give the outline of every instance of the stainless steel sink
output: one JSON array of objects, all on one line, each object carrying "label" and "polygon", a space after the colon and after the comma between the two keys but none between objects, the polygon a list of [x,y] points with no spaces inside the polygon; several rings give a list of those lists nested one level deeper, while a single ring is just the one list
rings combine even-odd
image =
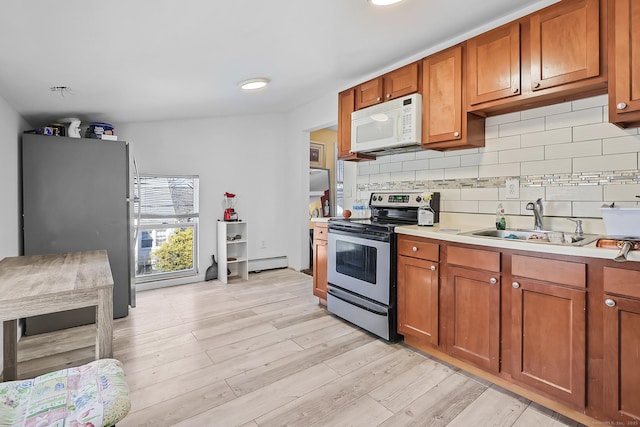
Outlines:
[{"label": "stainless steel sink", "polygon": [[[498,239],[506,239],[530,242],[533,243],[540,243],[571,246],[584,246],[597,240],[601,236],[593,234],[588,234],[578,235],[571,233],[556,232],[545,230],[538,231],[536,230],[512,229],[501,230],[493,229],[485,229],[460,234],[474,237]],[[555,233],[555,236],[550,234]]]}]

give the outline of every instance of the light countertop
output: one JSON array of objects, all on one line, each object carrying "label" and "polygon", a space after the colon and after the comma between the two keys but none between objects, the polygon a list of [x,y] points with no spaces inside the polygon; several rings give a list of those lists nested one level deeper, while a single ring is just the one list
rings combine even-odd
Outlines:
[{"label": "light countertop", "polygon": [[[616,257],[619,251],[615,249],[598,248],[595,241],[584,246],[575,246],[560,244],[554,244],[546,242],[518,241],[520,240],[477,237],[461,234],[489,228],[481,226],[452,223],[438,224],[432,226],[402,226],[394,228],[397,233],[407,235],[482,246],[547,253],[585,257],[612,259]],[[628,261],[640,262],[640,251],[630,251],[627,257]]]}]

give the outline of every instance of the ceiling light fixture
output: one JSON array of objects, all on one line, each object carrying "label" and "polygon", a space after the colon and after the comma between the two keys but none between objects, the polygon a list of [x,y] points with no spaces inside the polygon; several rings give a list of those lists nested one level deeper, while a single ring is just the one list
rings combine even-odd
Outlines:
[{"label": "ceiling light fixture", "polygon": [[376,6],[386,6],[394,4],[404,0],[369,0],[370,3]]},{"label": "ceiling light fixture", "polygon": [[243,81],[238,84],[241,89],[251,91],[251,90],[255,90],[263,88],[270,82],[270,80],[266,78],[254,78],[247,80]]},{"label": "ceiling light fixture", "polygon": [[50,89],[50,91],[55,92],[59,92],[61,96],[64,96],[66,94],[72,93],[72,89],[68,86],[51,86]]}]

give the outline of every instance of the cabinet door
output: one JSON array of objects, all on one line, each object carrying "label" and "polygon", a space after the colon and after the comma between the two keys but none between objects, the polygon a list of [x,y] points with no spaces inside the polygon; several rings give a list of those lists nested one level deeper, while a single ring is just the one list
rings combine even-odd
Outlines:
[{"label": "cabinet door", "polygon": [[634,126],[640,126],[640,2],[633,0],[613,0],[612,4],[614,9],[611,23],[613,39],[609,45],[611,57],[609,64],[614,68],[609,77],[609,103],[610,121],[623,127]]},{"label": "cabinet door", "polygon": [[607,414],[612,420],[623,421],[625,425],[632,425],[631,422],[637,423],[640,417],[640,300],[618,297],[605,294],[604,325],[604,371],[605,405]]},{"label": "cabinet door", "polygon": [[383,77],[384,100],[389,100],[411,94],[417,92],[419,88],[419,67],[417,62],[416,62],[385,74]]},{"label": "cabinet door", "polygon": [[600,75],[600,43],[599,20],[599,0],[573,0],[560,3],[530,17],[531,81],[531,90],[535,91],[581,80]]},{"label": "cabinet door", "polygon": [[348,89],[338,94],[338,157],[343,158],[350,155],[351,143],[351,114],[354,110],[355,104],[355,89]]},{"label": "cabinet door", "polygon": [[422,86],[423,90],[422,107],[422,149],[444,150],[479,147],[484,146],[485,136],[485,118],[466,112],[465,93],[466,84],[463,80],[463,69],[464,51],[463,46],[458,46],[431,56],[422,61]]},{"label": "cabinet door", "polygon": [[445,141],[458,140],[462,139],[462,120],[463,112],[462,89],[462,46],[453,48],[431,56],[423,61],[423,93],[422,104],[423,120],[422,124],[423,134],[423,140],[424,144]]},{"label": "cabinet door", "polygon": [[318,297],[326,301],[327,295],[327,240],[315,240],[313,247],[313,294]]},{"label": "cabinet door", "polygon": [[438,277],[438,263],[404,256],[399,256],[398,261],[397,293],[398,297],[397,305],[398,309],[398,333],[410,335],[419,339],[426,343],[437,347],[438,343],[439,282]]},{"label": "cabinet door", "polygon": [[530,279],[514,277],[512,286],[511,307],[513,355],[513,377],[518,380],[554,397],[580,408],[584,408],[585,402],[586,362],[586,290],[572,289],[534,281]]},{"label": "cabinet door", "polygon": [[452,356],[468,361],[488,370],[498,372],[500,363],[500,278],[499,274],[463,268],[448,266],[446,296],[450,311],[446,316],[449,322],[448,327],[447,345]]},{"label": "cabinet door", "polygon": [[383,101],[383,77],[379,77],[358,85],[355,89],[355,109],[357,110],[379,103]]},{"label": "cabinet door", "polygon": [[467,59],[468,102],[470,106],[511,97],[520,94],[520,24],[516,22],[490,31],[467,41],[468,52]]}]

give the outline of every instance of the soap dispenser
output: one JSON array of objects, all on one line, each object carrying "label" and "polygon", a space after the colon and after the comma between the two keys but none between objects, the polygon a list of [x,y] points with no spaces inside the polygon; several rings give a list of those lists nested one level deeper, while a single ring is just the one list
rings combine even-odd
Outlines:
[{"label": "soap dispenser", "polygon": [[504,213],[504,209],[501,203],[499,203],[496,212],[496,229],[499,230],[505,230],[506,228],[506,219]]},{"label": "soap dispenser", "polygon": [[435,219],[435,213],[432,207],[431,208],[432,193],[428,193],[421,196],[421,204],[418,210],[418,226],[433,226]]}]

